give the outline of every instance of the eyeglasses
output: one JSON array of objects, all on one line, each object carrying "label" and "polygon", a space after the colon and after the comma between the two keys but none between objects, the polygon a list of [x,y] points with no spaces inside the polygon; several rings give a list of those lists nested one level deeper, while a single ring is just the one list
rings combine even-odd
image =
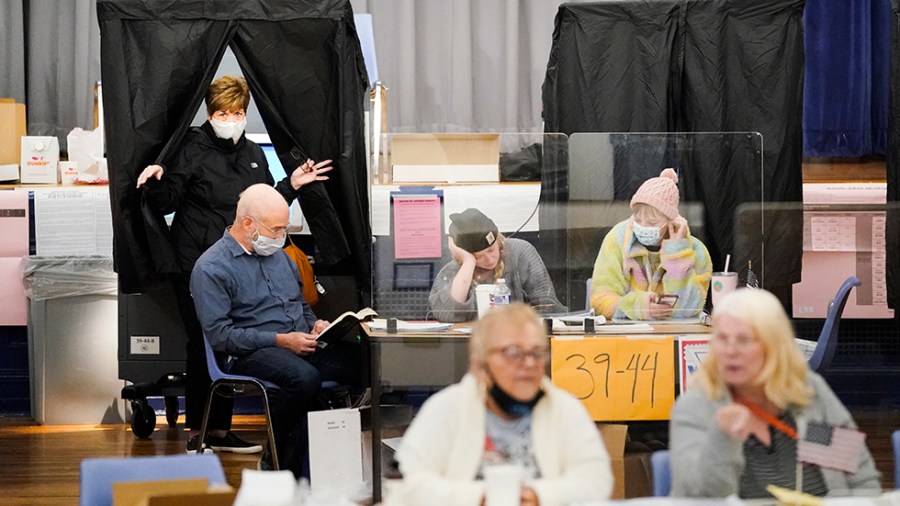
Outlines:
[{"label": "eyeglasses", "polygon": [[281,226],[277,226],[273,228],[266,225],[261,221],[254,217],[250,217],[259,225],[260,225],[273,234],[275,238],[279,238],[285,236],[287,232],[287,227]]},{"label": "eyeglasses", "polygon": [[526,357],[530,357],[537,362],[542,362],[546,360],[549,354],[549,350],[546,348],[534,348],[530,350],[525,350],[518,346],[512,345],[501,348],[496,348],[488,351],[491,353],[499,353],[503,355],[503,357],[511,362],[521,363],[525,362]]}]

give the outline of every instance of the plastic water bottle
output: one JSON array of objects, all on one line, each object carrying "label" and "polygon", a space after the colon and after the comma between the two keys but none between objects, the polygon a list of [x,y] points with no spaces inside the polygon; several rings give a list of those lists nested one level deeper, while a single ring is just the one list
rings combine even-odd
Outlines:
[{"label": "plastic water bottle", "polygon": [[507,305],[510,303],[511,293],[509,288],[504,278],[497,278],[493,298],[493,306]]}]

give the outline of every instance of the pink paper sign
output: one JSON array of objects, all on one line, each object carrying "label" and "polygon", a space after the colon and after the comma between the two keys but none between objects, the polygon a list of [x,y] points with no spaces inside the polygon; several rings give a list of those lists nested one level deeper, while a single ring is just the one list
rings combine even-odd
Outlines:
[{"label": "pink paper sign", "polygon": [[420,195],[422,196],[398,197],[393,198],[394,236],[395,259],[426,258],[440,258],[442,234],[441,225],[441,205],[439,196]]}]

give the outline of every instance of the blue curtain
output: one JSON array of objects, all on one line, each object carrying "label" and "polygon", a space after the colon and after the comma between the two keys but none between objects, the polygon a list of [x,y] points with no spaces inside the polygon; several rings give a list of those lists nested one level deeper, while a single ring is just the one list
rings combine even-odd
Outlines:
[{"label": "blue curtain", "polygon": [[888,129],[889,61],[891,34],[891,0],[811,0],[806,3],[805,18],[805,38],[806,58],[803,114],[804,156],[841,156],[853,157],[886,153]]}]

